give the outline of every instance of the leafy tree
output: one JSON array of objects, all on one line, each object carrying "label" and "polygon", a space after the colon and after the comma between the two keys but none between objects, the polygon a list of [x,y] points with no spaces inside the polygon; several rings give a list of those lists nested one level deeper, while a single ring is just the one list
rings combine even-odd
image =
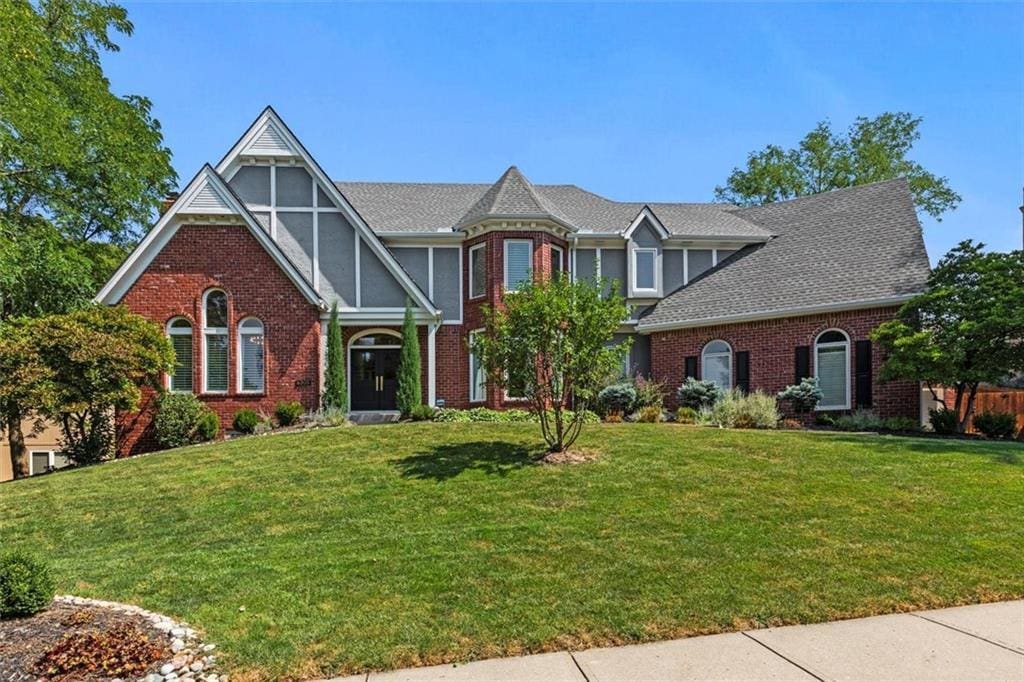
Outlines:
[{"label": "leafy tree", "polygon": [[715,187],[715,199],[744,206],[761,205],[831,190],[902,177],[906,177],[918,208],[939,220],[942,214],[955,208],[962,198],[950,188],[947,178],[934,175],[907,157],[921,134],[918,129],[922,119],[905,112],[886,112],[874,118],[858,117],[845,135],[836,134],[828,121],[819,122],[800,142],[796,148],[787,150],[773,144],[748,155],[746,169],[734,168],[723,186]]},{"label": "leafy tree", "polygon": [[0,320],[18,316],[39,316],[52,313],[66,312],[85,305],[95,293],[93,273],[94,264],[83,252],[79,246],[69,242],[48,224],[40,222],[24,230],[15,238],[0,237]]},{"label": "leafy tree", "polygon": [[927,291],[913,298],[902,307],[896,319],[883,324],[871,336],[888,352],[881,373],[882,380],[903,379],[924,381],[937,401],[936,388],[940,386],[955,389],[954,411],[959,417],[957,431],[964,432],[973,412],[976,393],[981,383],[994,383],[1012,372],[1024,372],[1024,251],[988,253],[982,251],[984,245],[967,240],[961,243],[942,258],[929,277]]},{"label": "leafy tree", "polygon": [[[33,416],[33,407],[49,404],[52,398],[49,391],[52,372],[42,363],[36,347],[33,326],[36,321],[30,318],[17,318],[0,321],[0,428],[8,432],[12,470],[15,479],[29,476],[29,465],[22,423]],[[37,411],[34,416],[40,416]]]},{"label": "leafy tree", "polygon": [[332,305],[327,334],[325,389],[322,398],[322,407],[326,410],[332,410],[342,412],[348,412],[348,393],[346,383],[345,357],[342,333],[339,318],[337,300]]},{"label": "leafy tree", "polygon": [[0,4],[0,166],[0,214],[6,227],[22,229],[40,218],[52,224],[64,237],[81,242],[92,240],[128,246],[142,235],[161,199],[173,188],[176,178],[149,100],[135,95],[115,96],[103,73],[100,59],[102,51],[118,51],[113,34],[130,35],[133,29],[123,8],[108,2],[89,0],[6,0]]},{"label": "leafy tree", "polygon": [[397,405],[402,415],[407,417],[412,413],[413,409],[422,404],[421,371],[421,361],[418,334],[410,303],[407,298],[402,330],[402,347],[400,353],[398,373],[397,400]]},{"label": "leafy tree", "polygon": [[616,373],[629,349],[629,343],[610,345],[614,334],[629,311],[616,286],[612,286],[607,296],[601,295],[608,282],[585,280],[574,281],[562,277],[527,283],[513,295],[506,296],[502,306],[484,308],[486,331],[477,337],[473,348],[492,383],[503,389],[514,386],[516,394],[525,397],[539,417],[543,438],[551,452],[560,452],[570,447],[579,435],[587,411],[595,402],[608,377]]}]

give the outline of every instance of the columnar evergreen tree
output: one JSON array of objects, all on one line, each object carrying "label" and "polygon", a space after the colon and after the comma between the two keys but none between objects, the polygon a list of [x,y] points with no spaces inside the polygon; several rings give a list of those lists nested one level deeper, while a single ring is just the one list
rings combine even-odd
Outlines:
[{"label": "columnar evergreen tree", "polygon": [[410,303],[407,298],[402,331],[402,345],[398,373],[397,404],[402,416],[408,416],[414,408],[422,404],[421,369],[421,363],[418,334]]},{"label": "columnar evergreen tree", "polygon": [[327,334],[325,389],[322,398],[323,409],[347,412],[348,408],[348,395],[346,383],[344,349],[338,311],[337,300],[332,305]]}]

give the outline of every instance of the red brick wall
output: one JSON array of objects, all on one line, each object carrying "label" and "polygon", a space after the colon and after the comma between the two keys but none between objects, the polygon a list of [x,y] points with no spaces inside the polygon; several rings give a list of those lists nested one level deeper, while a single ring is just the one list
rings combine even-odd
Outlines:
[{"label": "red brick wall", "polygon": [[[230,427],[235,412],[247,406],[270,415],[276,403],[282,400],[299,400],[308,409],[316,409],[319,399],[320,330],[318,309],[307,300],[244,226],[182,226],[125,295],[121,302],[130,309],[161,325],[176,316],[188,318],[193,323],[193,385],[199,397],[218,413],[223,427]],[[229,392],[222,395],[201,394],[203,365],[201,335],[203,293],[211,288],[222,288],[228,297],[229,345]],[[265,371],[265,392],[261,394],[242,394],[237,391],[237,324],[247,316],[259,317],[264,325],[266,344]],[[153,394],[147,393],[141,413],[119,416],[119,454],[123,456],[155,449],[151,428]]]},{"label": "red brick wall", "polygon": [[[711,340],[719,339],[729,342],[734,352],[750,351],[750,390],[760,389],[773,394],[793,383],[795,376],[795,347],[811,346],[813,372],[813,345],[818,333],[831,328],[844,330],[850,337],[851,404],[856,406],[855,365],[855,341],[868,339],[870,331],[882,323],[893,318],[896,308],[883,308],[715,326],[655,333],[651,334],[652,374],[669,389],[668,404],[675,407],[675,390],[683,381],[685,357],[697,356],[699,373],[701,349]],[[873,410],[881,416],[905,416],[916,419],[919,415],[919,389],[916,382],[879,383],[878,378],[883,358],[880,348],[874,345],[872,353]]]}]

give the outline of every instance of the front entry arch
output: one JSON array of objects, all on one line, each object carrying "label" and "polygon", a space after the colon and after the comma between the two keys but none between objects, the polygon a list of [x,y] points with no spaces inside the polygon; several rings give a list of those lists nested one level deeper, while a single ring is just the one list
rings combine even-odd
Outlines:
[{"label": "front entry arch", "polygon": [[397,411],[397,381],[402,337],[398,332],[388,329],[369,329],[352,336],[348,344],[348,383],[350,395],[350,410],[354,412],[367,411]]}]

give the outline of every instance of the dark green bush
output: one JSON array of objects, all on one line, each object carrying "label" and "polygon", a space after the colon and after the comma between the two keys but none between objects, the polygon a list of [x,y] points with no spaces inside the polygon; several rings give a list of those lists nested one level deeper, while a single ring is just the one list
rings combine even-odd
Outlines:
[{"label": "dark green bush", "polygon": [[883,428],[890,431],[913,432],[920,431],[922,427],[918,421],[908,417],[891,417],[883,420]]},{"label": "dark green bush", "polygon": [[637,401],[637,391],[631,383],[620,383],[605,387],[599,393],[597,399],[598,413],[605,416],[612,415],[622,415],[629,414],[633,409]]},{"label": "dark green bush", "polygon": [[990,412],[983,412],[973,416],[973,423],[975,428],[988,438],[997,439],[1008,439],[1013,437],[1016,431],[1016,417],[1013,413]]},{"label": "dark green bush", "polygon": [[[208,436],[209,429],[208,414],[213,414],[195,395],[183,393],[165,393],[159,397],[154,423],[155,436],[158,443],[165,448],[181,447],[202,440],[209,440],[216,435],[217,428],[212,436]],[[202,425],[204,431],[200,432],[200,423],[204,418],[208,422]]]},{"label": "dark green bush", "polygon": [[298,422],[299,418],[304,414],[305,410],[301,402],[292,400],[294,401],[281,401],[276,404],[274,413],[280,426],[289,426]]},{"label": "dark green bush", "polygon": [[680,387],[677,392],[679,406],[690,407],[698,411],[712,408],[722,396],[722,392],[717,385],[710,381],[698,380],[690,376]]},{"label": "dark green bush", "polygon": [[886,427],[883,420],[870,410],[864,409],[859,409],[850,414],[840,416],[835,419],[835,428],[844,431],[861,432],[882,430]]},{"label": "dark green bush", "polygon": [[409,416],[413,421],[430,421],[434,419],[436,410],[431,405],[421,404],[411,408]]},{"label": "dark green bush", "polygon": [[819,380],[815,377],[808,377],[801,380],[799,384],[786,386],[777,396],[780,401],[788,401],[792,406],[794,411],[799,414],[806,414],[812,412],[823,398],[823,394],[819,386]]},{"label": "dark green bush", "polygon": [[203,412],[198,421],[196,427],[196,434],[199,441],[209,441],[215,439],[220,432],[221,426],[219,416],[211,410],[208,409]]},{"label": "dark green bush", "polygon": [[47,564],[24,552],[14,551],[0,554],[0,618],[28,616],[45,609],[53,599],[55,592],[55,584]]},{"label": "dark green bush", "polygon": [[245,408],[235,413],[233,421],[233,427],[235,431],[244,434],[251,434],[255,432],[262,422],[260,415],[254,410],[249,408]]},{"label": "dark green bush", "polygon": [[956,412],[945,408],[929,409],[929,421],[934,432],[938,434],[952,434],[957,431],[958,419]]}]

